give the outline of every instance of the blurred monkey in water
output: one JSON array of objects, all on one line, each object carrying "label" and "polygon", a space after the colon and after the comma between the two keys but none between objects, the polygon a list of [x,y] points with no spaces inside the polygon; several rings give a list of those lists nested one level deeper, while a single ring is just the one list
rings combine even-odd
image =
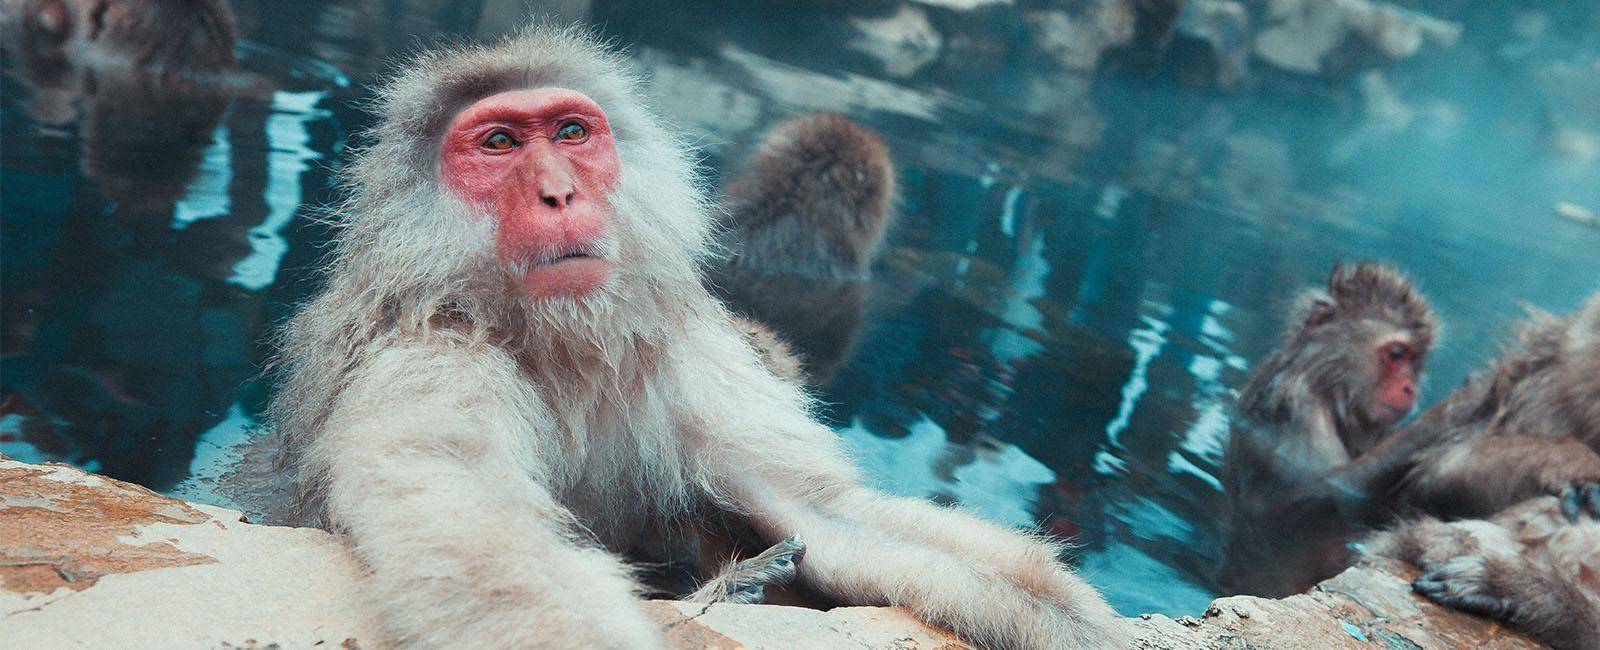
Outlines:
[{"label": "blurred monkey in water", "polygon": [[701,264],[711,249],[712,213],[689,155],[642,102],[636,78],[617,55],[579,31],[538,27],[494,46],[438,51],[418,57],[379,93],[372,145],[347,168],[349,193],[325,291],[288,323],[282,342],[285,383],[271,410],[305,518],[344,533],[368,569],[367,589],[391,641],[406,647],[657,647],[662,635],[637,598],[638,584],[623,554],[694,552],[674,545],[726,530],[748,531],[758,549],[797,536],[807,544],[795,581],[842,604],[895,604],[984,646],[1030,648],[1120,646],[1115,615],[1095,591],[1058,562],[1059,546],[960,512],[868,489],[831,430],[812,419],[802,390],[766,368],[724,306],[702,285]]},{"label": "blurred monkey in water", "polygon": [[1430,305],[1407,278],[1385,265],[1365,263],[1335,266],[1324,289],[1305,291],[1289,320],[1283,344],[1256,367],[1239,398],[1224,463],[1225,485],[1231,508],[1231,525],[1221,580],[1244,593],[1276,596],[1299,592],[1347,566],[1349,533],[1375,520],[1415,454],[1429,443],[1425,436],[1393,435],[1394,426],[1415,408],[1423,363],[1435,337],[1436,323]]},{"label": "blurred monkey in water", "polygon": [[1489,518],[1445,523],[1431,516],[1374,537],[1368,552],[1416,563],[1425,573],[1413,583],[1418,592],[1440,603],[1503,620],[1559,648],[1600,648],[1600,454],[1600,308],[1600,293],[1564,319],[1538,313],[1523,327],[1518,344],[1508,350],[1492,370],[1474,379],[1421,417],[1411,428],[1443,441],[1420,454],[1402,493],[1409,505],[1435,516],[1468,516]]},{"label": "blurred monkey in water", "polygon": [[872,261],[892,218],[896,182],[888,148],[878,134],[840,115],[823,113],[800,116],[767,132],[746,166],[725,188],[727,213],[721,240],[730,253],[728,261],[710,269],[711,288],[737,312],[772,328],[791,345],[802,362],[806,381],[824,386],[847,359],[862,326]]},{"label": "blurred monkey in water", "polygon": [[1534,496],[1565,494],[1569,502],[1593,491],[1600,478],[1600,350],[1600,296],[1591,296],[1577,312],[1563,319],[1536,312],[1521,329],[1518,343],[1506,352],[1492,370],[1476,378],[1421,416],[1412,427],[1442,441],[1419,456],[1416,467],[1408,474],[1405,494],[1407,504],[1439,517],[1487,516]]},{"label": "blurred monkey in water", "polygon": [[[195,342],[202,321],[243,328],[256,315],[248,301],[220,288],[234,264],[251,251],[243,218],[204,219],[175,229],[175,206],[192,186],[217,127],[240,88],[235,56],[236,26],[226,0],[0,0],[0,49],[6,62],[7,90],[23,89],[6,100],[27,116],[8,126],[5,145],[16,151],[58,152],[58,143],[75,143],[84,184],[63,167],[6,179],[29,189],[5,217],[28,246],[12,249],[11,263],[34,260],[5,270],[6,293],[0,303],[0,354],[20,370],[0,388],[0,400],[23,404],[38,415],[23,419],[22,437],[44,450],[79,462],[97,460],[106,474],[165,491],[186,474],[197,436],[223,418],[237,386],[256,372],[249,361],[250,337],[210,332],[217,343],[202,352]],[[68,200],[47,199],[63,189]]]}]

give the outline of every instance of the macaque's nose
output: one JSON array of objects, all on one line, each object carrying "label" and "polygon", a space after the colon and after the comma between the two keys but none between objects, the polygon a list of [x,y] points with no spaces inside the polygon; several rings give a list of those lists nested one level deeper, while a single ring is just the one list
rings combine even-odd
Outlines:
[{"label": "macaque's nose", "polygon": [[1402,391],[1405,396],[1409,398],[1415,398],[1416,394],[1415,384],[1408,382],[1402,386]]},{"label": "macaque's nose", "polygon": [[539,189],[542,202],[550,208],[561,209],[565,208],[571,204],[575,196],[571,182],[565,183],[541,183]]},{"label": "macaque's nose", "polygon": [[531,163],[531,172],[534,188],[538,193],[540,201],[548,208],[562,210],[570,206],[577,197],[577,180],[573,171],[566,161],[555,155],[537,156]]}]

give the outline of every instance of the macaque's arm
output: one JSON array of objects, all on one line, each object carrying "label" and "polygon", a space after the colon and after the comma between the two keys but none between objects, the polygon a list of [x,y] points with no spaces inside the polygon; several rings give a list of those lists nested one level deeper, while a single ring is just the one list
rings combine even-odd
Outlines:
[{"label": "macaque's arm", "polygon": [[1114,613],[1096,591],[1058,561],[1061,546],[917,499],[887,496],[864,486],[853,464],[846,458],[836,434],[808,417],[799,388],[775,379],[731,330],[725,336],[718,332],[699,333],[697,358],[717,368],[685,367],[678,370],[684,400],[700,437],[703,478],[770,543],[796,535],[807,545],[798,573],[802,583],[851,604],[895,604],[987,648],[1125,647]]},{"label": "macaque's arm", "polygon": [[1369,521],[1381,506],[1388,503],[1390,498],[1399,488],[1407,473],[1415,465],[1417,457],[1437,439],[1430,427],[1412,426],[1387,435],[1369,450],[1336,467],[1327,474],[1325,481],[1339,505],[1340,511],[1349,521]]},{"label": "macaque's arm", "polygon": [[658,631],[634,596],[635,585],[625,565],[610,554],[578,539],[569,513],[553,500],[543,483],[557,453],[550,414],[498,349],[418,344],[375,352],[342,393],[320,439],[307,451],[308,467],[325,473],[327,519],[347,537],[370,572],[367,591],[390,637],[405,647],[438,648],[542,647],[646,648],[658,646]]},{"label": "macaque's arm", "polygon": [[1566,436],[1500,435],[1484,433],[1430,452],[1420,460],[1409,485],[1410,496],[1431,511],[1444,512],[1457,516],[1487,516],[1532,497],[1544,495],[1559,495],[1573,486],[1600,482],[1600,455],[1576,438]]},{"label": "macaque's arm", "polygon": [[1269,507],[1256,507],[1264,513],[1292,510],[1335,508],[1340,517],[1351,523],[1367,522],[1372,519],[1413,465],[1416,455],[1427,447],[1428,432],[1413,428],[1387,435],[1365,453],[1349,458],[1329,421],[1295,422],[1279,426],[1265,426],[1242,423],[1233,427],[1226,461],[1229,474],[1252,478],[1231,489],[1241,491],[1236,497],[1273,504]]}]

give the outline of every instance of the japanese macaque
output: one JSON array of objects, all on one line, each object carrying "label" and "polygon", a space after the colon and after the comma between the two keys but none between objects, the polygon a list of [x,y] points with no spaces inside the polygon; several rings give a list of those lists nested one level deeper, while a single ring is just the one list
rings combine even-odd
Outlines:
[{"label": "japanese macaque", "polygon": [[[119,120],[114,110],[143,109],[149,104],[162,103],[120,120],[125,128],[132,119],[143,119],[164,130],[149,137],[168,136],[168,149],[185,143],[188,139],[170,140],[171,136],[191,120],[216,123],[216,100],[197,96],[202,106],[188,109],[172,97],[177,94],[220,93],[230,90],[220,80],[235,69],[236,28],[232,12],[224,0],[195,0],[179,2],[156,0],[0,0],[0,41],[15,72],[31,86],[27,109],[30,118],[43,125],[65,126],[87,114],[90,123],[99,112],[106,121]],[[104,106],[82,105],[84,97],[105,99]],[[109,81],[127,86],[108,89],[100,88]],[[184,161],[158,164],[161,168],[181,166]],[[99,135],[110,137],[128,135],[108,130]],[[157,108],[176,113],[156,113]]]},{"label": "japanese macaque", "polygon": [[1423,415],[1411,426],[1443,441],[1422,454],[1406,480],[1405,496],[1410,505],[1440,517],[1484,517],[1535,496],[1566,494],[1569,501],[1600,481],[1600,354],[1600,297],[1597,293],[1575,314],[1562,318],[1537,313],[1522,327],[1518,343],[1506,352],[1491,371],[1475,378]]},{"label": "japanese macaque", "polygon": [[0,0],[0,29],[6,54],[29,87],[28,116],[41,126],[67,128],[76,123],[82,137],[84,170],[122,213],[162,211],[170,218],[171,203],[181,196],[239,83],[234,79],[236,28],[232,12],[224,0],[163,1],[155,0]]},{"label": "japanese macaque", "polygon": [[1334,267],[1325,290],[1306,290],[1291,316],[1282,346],[1258,364],[1240,396],[1224,463],[1225,485],[1231,508],[1231,527],[1221,579],[1243,593],[1275,596],[1297,593],[1346,567],[1350,533],[1374,520],[1391,490],[1402,478],[1414,454],[1429,443],[1423,436],[1391,435],[1393,428],[1415,408],[1422,365],[1435,337],[1436,321],[1428,302],[1403,275],[1384,265],[1366,263]]},{"label": "japanese macaque", "polygon": [[1429,517],[1372,537],[1363,547],[1366,553],[1408,561],[1424,571],[1412,584],[1417,592],[1441,604],[1501,620],[1560,650],[1589,650],[1600,646],[1600,496],[1591,484],[1582,497],[1535,497],[1504,511],[1488,520],[1476,519],[1445,522]]},{"label": "japanese macaque", "polygon": [[[98,463],[103,473],[160,490],[169,489],[187,473],[197,437],[224,417],[236,388],[256,372],[248,358],[252,335],[232,332],[254,319],[253,307],[220,286],[234,263],[252,250],[244,230],[256,224],[227,218],[201,220],[180,231],[173,228],[175,207],[198,174],[205,151],[237,91],[234,18],[225,0],[0,0],[0,43],[7,81],[7,127],[4,145],[26,164],[15,168],[8,153],[5,182],[8,194],[5,296],[0,301],[0,340],[9,368],[0,399],[24,411],[23,440],[65,460]],[[75,144],[82,177],[51,161],[74,157],[60,145]],[[213,342],[202,351],[199,338]]]},{"label": "japanese macaque", "polygon": [[688,152],[641,100],[638,80],[618,56],[581,31],[536,27],[502,43],[422,54],[380,90],[371,146],[353,160],[326,289],[287,324],[282,343],[284,385],[271,411],[304,518],[343,533],[369,571],[367,590],[391,643],[404,647],[657,647],[662,635],[637,598],[641,586],[626,558],[693,556],[695,540],[732,530],[749,532],[733,546],[759,550],[798,537],[806,547],[794,575],[796,586],[845,604],[895,604],[985,647],[1122,646],[1113,612],[1093,589],[1059,563],[1060,546],[947,508],[869,490],[830,429],[814,421],[802,389],[770,372],[724,306],[702,285],[701,264],[711,250],[713,212]]},{"label": "japanese macaque", "polygon": [[1413,562],[1425,571],[1413,584],[1418,592],[1442,604],[1500,619],[1559,648],[1600,648],[1600,458],[1600,301],[1598,293],[1574,314],[1561,319],[1537,313],[1523,329],[1519,341],[1490,372],[1478,377],[1423,415],[1411,428],[1442,440],[1421,454],[1402,491],[1409,505],[1434,515],[1486,517],[1448,523],[1429,517],[1373,538],[1368,552]]},{"label": "japanese macaque", "polygon": [[711,288],[738,313],[770,326],[796,349],[806,381],[815,385],[826,385],[848,357],[862,326],[871,264],[891,219],[896,182],[888,148],[876,133],[838,114],[809,114],[789,121],[768,132],[744,169],[725,187],[727,213],[720,242],[729,252],[728,260],[710,269]]}]

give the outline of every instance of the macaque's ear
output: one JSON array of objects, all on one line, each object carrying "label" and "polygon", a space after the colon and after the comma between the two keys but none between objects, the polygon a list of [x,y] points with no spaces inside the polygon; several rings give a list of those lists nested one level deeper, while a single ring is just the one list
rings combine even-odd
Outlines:
[{"label": "macaque's ear", "polygon": [[1322,289],[1307,289],[1298,294],[1286,319],[1286,326],[1293,332],[1311,332],[1335,319],[1339,310],[1339,301]]},{"label": "macaque's ear", "polygon": [[1325,298],[1317,298],[1310,302],[1306,309],[1304,327],[1307,331],[1316,329],[1333,320],[1337,312],[1337,307],[1331,299]]}]

